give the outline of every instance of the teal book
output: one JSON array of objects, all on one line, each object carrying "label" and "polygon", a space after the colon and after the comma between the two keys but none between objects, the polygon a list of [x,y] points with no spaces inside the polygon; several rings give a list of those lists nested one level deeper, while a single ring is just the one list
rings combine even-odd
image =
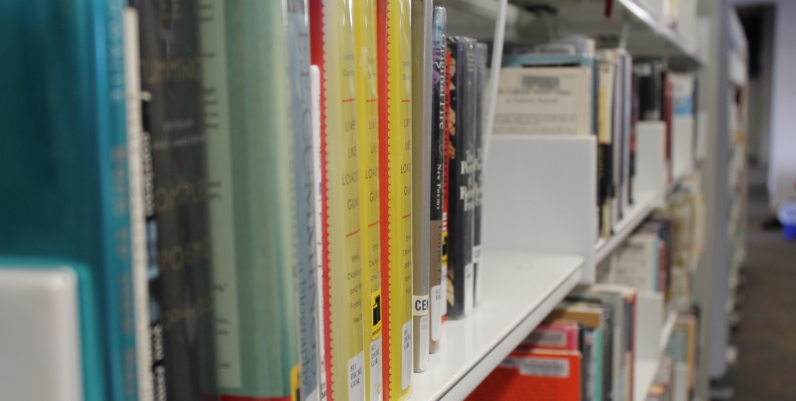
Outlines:
[{"label": "teal book", "polygon": [[130,219],[128,209],[127,159],[122,16],[122,0],[11,0],[0,3],[0,97],[0,119],[3,123],[0,139],[0,228],[0,255],[66,259],[85,264],[91,276],[91,297],[96,308],[97,339],[88,345],[102,368],[86,378],[86,400],[137,401],[136,368],[130,245]]},{"label": "teal book", "polygon": [[295,273],[297,268],[296,235],[296,211],[294,187],[293,141],[288,43],[285,29],[287,14],[284,1],[206,0],[201,3],[201,38],[203,58],[203,91],[206,119],[210,236],[214,286],[215,334],[217,349],[217,382],[222,399],[249,400],[286,399],[298,391],[299,356],[298,301]]},{"label": "teal book", "polygon": [[316,251],[315,196],[315,172],[312,130],[310,60],[308,17],[305,0],[287,0],[289,60],[290,64],[291,109],[293,144],[294,185],[296,213],[296,239],[299,322],[300,376],[300,392],[297,401],[314,401],[320,399],[319,382],[320,347],[318,317],[318,292],[316,270],[318,257]]}]

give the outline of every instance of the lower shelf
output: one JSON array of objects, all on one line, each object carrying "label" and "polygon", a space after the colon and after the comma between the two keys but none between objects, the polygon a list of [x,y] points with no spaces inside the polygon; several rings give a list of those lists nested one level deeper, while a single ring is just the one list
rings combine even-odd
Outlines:
[{"label": "lower shelf", "polygon": [[634,401],[645,401],[650,390],[659,367],[663,356],[677,320],[677,313],[673,311],[668,314],[668,316],[661,329],[661,335],[659,343],[659,350],[658,357],[655,359],[637,361],[635,362],[633,398]]},{"label": "lower shelf", "polygon": [[458,320],[448,320],[443,328],[441,349],[430,357],[429,371],[413,375],[413,401],[440,400],[462,400],[532,331],[581,279],[583,258],[574,256],[508,252],[493,252],[485,251],[483,255],[483,300],[466,319]]}]

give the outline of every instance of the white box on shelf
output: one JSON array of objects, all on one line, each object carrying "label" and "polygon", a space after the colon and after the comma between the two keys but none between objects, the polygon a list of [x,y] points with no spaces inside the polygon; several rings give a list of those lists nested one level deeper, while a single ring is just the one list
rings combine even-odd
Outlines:
[{"label": "white box on shelf", "polygon": [[12,400],[76,401],[83,399],[82,356],[81,349],[77,275],[74,271],[65,268],[46,270],[16,269],[0,269],[0,341],[0,398]]},{"label": "white box on shelf", "polygon": [[588,283],[594,282],[594,246],[597,235],[597,204],[596,139],[590,136],[586,137],[495,135],[491,141],[484,179],[483,244],[485,249],[508,251],[553,253],[578,255],[585,259],[583,279]]},{"label": "white box on shelf", "polygon": [[636,193],[656,193],[655,207],[665,207],[665,195],[667,183],[667,169],[665,157],[665,147],[666,125],[663,121],[641,121],[637,123],[636,151],[637,173],[634,184]]}]

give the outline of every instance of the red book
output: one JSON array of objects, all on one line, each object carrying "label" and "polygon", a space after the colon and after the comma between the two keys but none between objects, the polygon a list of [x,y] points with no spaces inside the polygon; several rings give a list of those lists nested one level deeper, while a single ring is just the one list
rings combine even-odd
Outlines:
[{"label": "red book", "polygon": [[522,400],[545,401],[581,401],[581,354],[577,351],[545,350],[531,350],[525,351],[515,350],[479,385],[467,399],[469,401],[511,401]]}]

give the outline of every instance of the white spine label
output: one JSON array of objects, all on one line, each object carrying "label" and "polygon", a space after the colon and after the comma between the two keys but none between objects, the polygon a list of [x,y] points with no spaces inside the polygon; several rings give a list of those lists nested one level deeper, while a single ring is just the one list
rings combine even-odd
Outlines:
[{"label": "white spine label", "polygon": [[445,300],[442,294],[442,289],[441,285],[438,285],[431,288],[431,308],[430,312],[431,320],[431,339],[434,341],[439,341],[441,336],[441,330],[443,306]]},{"label": "white spine label", "polygon": [[420,296],[413,296],[413,316],[426,316],[429,314],[430,304],[429,295],[422,295]]},{"label": "white spine label", "polygon": [[369,389],[370,395],[369,399],[372,401],[382,401],[383,397],[382,392],[383,385],[382,384],[381,349],[381,345],[382,337],[380,336],[371,342],[370,347],[370,378]]},{"label": "white spine label", "polygon": [[348,401],[364,401],[365,397],[364,372],[364,352],[360,352],[358,355],[350,359],[348,365],[348,389],[349,394]]},{"label": "white spine label", "polygon": [[419,348],[418,359],[419,357],[418,366],[420,371],[424,371],[428,368],[429,354],[429,316],[424,316],[420,318]]},{"label": "white spine label", "polygon": [[403,391],[411,385],[411,378],[413,371],[412,325],[412,321],[411,319],[402,326],[402,355],[401,368],[402,366],[401,375],[401,387]]}]

